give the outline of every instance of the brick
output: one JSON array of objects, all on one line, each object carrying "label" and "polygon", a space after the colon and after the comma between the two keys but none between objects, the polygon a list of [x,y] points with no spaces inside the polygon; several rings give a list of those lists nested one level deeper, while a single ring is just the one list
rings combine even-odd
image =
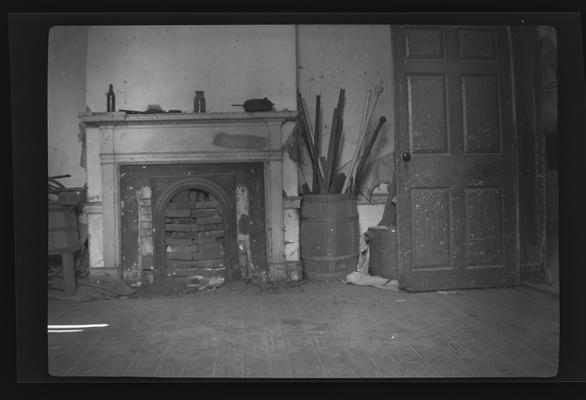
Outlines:
[{"label": "brick", "polygon": [[147,254],[152,255],[153,253],[153,241],[152,236],[148,237],[142,237],[141,240],[141,250],[142,254]]},{"label": "brick", "polygon": [[185,224],[165,224],[165,228],[167,231],[176,232],[174,231],[185,232],[192,231],[192,229],[193,225]]},{"label": "brick", "polygon": [[168,264],[168,268],[202,268],[219,269],[225,267],[224,263],[224,259],[208,259],[204,260],[180,261],[172,261]]},{"label": "brick", "polygon": [[191,268],[195,268],[196,266],[194,261],[190,260],[191,261],[169,261],[167,265],[167,269],[176,269]]},{"label": "brick", "polygon": [[208,224],[204,225],[194,224],[172,224],[165,224],[165,229],[170,232],[187,232],[191,231],[193,232],[210,231],[214,231],[219,230],[224,226],[220,224]]},{"label": "brick", "polygon": [[170,260],[192,260],[193,255],[191,254],[193,253],[167,253],[167,258]]},{"label": "brick", "polygon": [[165,212],[165,217],[175,218],[179,217],[180,218],[185,218],[190,217],[191,211],[188,209],[167,209]]},{"label": "brick", "polygon": [[221,214],[218,209],[199,209],[195,210],[191,210],[191,216],[194,217],[207,217],[216,216],[220,214]]},{"label": "brick", "polygon": [[152,236],[152,228],[148,229],[148,228],[146,229],[141,229],[140,232],[141,236],[146,237],[148,237]]},{"label": "brick", "polygon": [[199,238],[219,237],[223,237],[224,235],[224,230],[222,229],[218,229],[220,230],[215,230],[205,231],[199,232],[198,237]]},{"label": "brick", "polygon": [[152,220],[152,215],[150,214],[143,214],[139,216],[139,220],[142,222],[151,222]]},{"label": "brick", "polygon": [[141,264],[141,268],[144,269],[150,269],[153,265],[153,256],[151,255],[144,255],[140,258],[142,259]]},{"label": "brick", "polygon": [[209,200],[211,201],[200,201],[196,202],[196,208],[200,209],[201,208],[209,209],[212,208],[217,208],[218,206],[218,202],[214,200]]},{"label": "brick", "polygon": [[198,242],[199,244],[199,250],[202,251],[207,250],[211,251],[218,250],[223,250],[223,244],[219,243],[204,243]]},{"label": "brick", "polygon": [[197,232],[204,231],[210,231],[219,230],[224,227],[223,226],[222,224],[207,224],[203,225],[192,225],[192,230]]},{"label": "brick", "polygon": [[142,206],[149,206],[150,209],[151,203],[151,199],[149,198],[142,198],[140,199],[139,200],[139,204]]},{"label": "brick", "polygon": [[197,223],[200,224],[218,224],[223,222],[223,218],[220,216],[214,216],[212,217],[198,217],[197,219]]},{"label": "brick", "polygon": [[146,198],[150,199],[152,194],[150,186],[144,186],[140,191],[140,197],[144,198],[142,199]]},{"label": "brick", "polygon": [[170,217],[171,221],[170,223],[187,224],[196,224],[196,219],[188,218],[171,218]]},{"label": "brick", "polygon": [[223,268],[225,265],[224,260],[223,258],[220,258],[216,259],[211,259],[199,260],[193,261],[193,265],[198,266],[196,267],[215,268]]},{"label": "brick", "polygon": [[195,245],[168,245],[166,249],[167,254],[168,253],[190,253],[197,252],[199,246]]},{"label": "brick", "polygon": [[219,243],[218,238],[212,237],[199,237],[195,239],[194,242],[195,243],[199,244],[200,246],[204,246],[206,245]]},{"label": "brick", "polygon": [[179,238],[169,237],[165,239],[165,243],[168,245],[172,245],[187,246],[192,244],[193,240],[190,238]]},{"label": "brick", "polygon": [[145,214],[143,215],[152,215],[152,209],[150,205],[148,206],[140,206],[139,211],[138,209],[139,215]]},{"label": "brick", "polygon": [[169,237],[180,238],[193,238],[197,237],[197,232],[194,232],[190,231],[188,232],[171,232],[171,236]]},{"label": "brick", "polygon": [[196,253],[193,254],[193,260],[198,260],[216,258],[220,258],[224,256],[224,252],[223,248],[218,250],[201,250]]},{"label": "brick", "polygon": [[150,221],[141,221],[140,223],[141,229],[152,229],[152,222]]},{"label": "brick", "polygon": [[187,190],[177,193],[174,197],[173,196],[172,203],[177,204],[181,203],[185,203],[189,202],[189,194]]}]

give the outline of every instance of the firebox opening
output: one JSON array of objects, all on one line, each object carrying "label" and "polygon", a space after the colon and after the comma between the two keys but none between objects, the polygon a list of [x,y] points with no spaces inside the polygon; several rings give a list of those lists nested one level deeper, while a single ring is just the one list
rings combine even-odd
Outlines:
[{"label": "firebox opening", "polygon": [[226,270],[225,251],[224,247],[225,241],[224,219],[221,207],[216,198],[208,192],[198,189],[188,189],[179,192],[169,201],[164,211],[165,240],[164,245],[167,278],[177,280],[189,280],[196,276],[224,278]]}]

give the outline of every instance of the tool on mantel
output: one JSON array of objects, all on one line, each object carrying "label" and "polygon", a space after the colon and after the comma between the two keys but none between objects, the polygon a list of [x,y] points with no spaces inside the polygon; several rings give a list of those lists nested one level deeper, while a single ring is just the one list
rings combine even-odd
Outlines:
[{"label": "tool on mantel", "polygon": [[273,103],[266,97],[262,99],[250,99],[245,101],[244,104],[234,104],[231,106],[243,106],[246,113],[247,112],[252,112],[273,111]]}]

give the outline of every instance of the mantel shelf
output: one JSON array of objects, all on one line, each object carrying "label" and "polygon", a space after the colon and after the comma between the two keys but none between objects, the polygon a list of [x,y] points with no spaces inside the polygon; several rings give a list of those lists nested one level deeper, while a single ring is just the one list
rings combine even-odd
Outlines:
[{"label": "mantel shelf", "polygon": [[203,123],[209,124],[210,123],[224,124],[249,122],[250,123],[258,122],[261,123],[269,121],[294,121],[297,116],[297,111],[270,111],[268,112],[254,112],[248,113],[244,112],[226,113],[171,113],[149,114],[127,114],[123,112],[82,113],[80,113],[79,117],[81,121],[87,124],[100,125],[122,125],[134,123],[190,123],[194,124]]}]

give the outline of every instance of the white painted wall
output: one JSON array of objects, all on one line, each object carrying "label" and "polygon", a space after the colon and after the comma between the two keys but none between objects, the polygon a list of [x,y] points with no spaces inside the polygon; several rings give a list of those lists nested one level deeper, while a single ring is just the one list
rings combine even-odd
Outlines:
[{"label": "white painted wall", "polygon": [[85,171],[80,165],[80,160],[82,149],[82,143],[78,140],[79,126],[78,112],[84,112],[85,106],[86,55],[88,32],[87,27],[65,26],[52,27],[49,33],[48,50],[48,85],[47,90],[48,122],[48,176],[69,174],[73,176],[59,181],[69,187],[82,187],[86,181]]},{"label": "white painted wall", "polygon": [[243,107],[233,107],[232,104],[242,104],[246,99],[267,97],[275,103],[275,109],[296,110],[295,53],[294,25],[274,26],[89,26],[87,61],[87,104],[93,112],[106,111],[106,92],[110,83],[114,86],[117,109],[145,110],[149,104],[159,104],[164,110],[177,109],[192,112],[195,90],[204,90],[208,112],[227,112],[242,111]]},{"label": "white painted wall", "polygon": [[[390,25],[298,25],[297,30],[297,63],[298,87],[308,106],[312,122],[315,122],[315,95],[321,95],[322,120],[323,139],[321,143],[322,155],[326,155],[333,112],[337,104],[339,89],[345,89],[346,99],[344,114],[344,134],[345,138],[341,165],[351,159],[358,140],[358,133],[365,95],[367,90],[379,85],[383,87],[383,92],[378,101],[371,123],[373,129],[382,114],[388,119],[380,133],[373,151],[375,157],[393,151],[394,147],[393,77],[391,39]],[[379,223],[385,206],[364,205],[358,207],[361,233],[366,231],[368,227]],[[307,169],[303,175],[311,182],[311,172]],[[386,185],[381,185],[375,192],[386,192]]]}]

